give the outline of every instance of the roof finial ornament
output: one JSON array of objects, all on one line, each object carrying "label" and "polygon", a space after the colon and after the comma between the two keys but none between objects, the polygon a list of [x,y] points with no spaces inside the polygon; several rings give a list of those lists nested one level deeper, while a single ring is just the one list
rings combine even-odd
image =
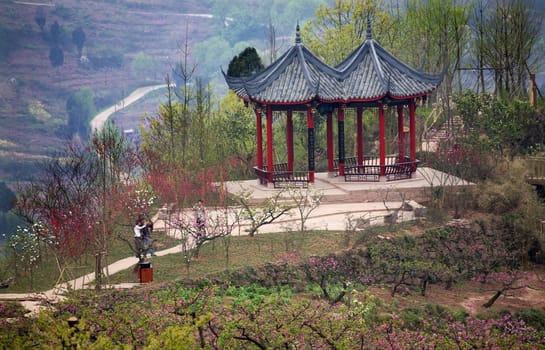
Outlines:
[{"label": "roof finial ornament", "polygon": [[299,22],[297,20],[296,33],[296,37],[295,42],[296,44],[300,44],[301,43],[300,30]]},{"label": "roof finial ornament", "polygon": [[372,39],[371,24],[371,20],[370,15],[367,15],[367,33],[366,38],[367,40],[371,40]]}]

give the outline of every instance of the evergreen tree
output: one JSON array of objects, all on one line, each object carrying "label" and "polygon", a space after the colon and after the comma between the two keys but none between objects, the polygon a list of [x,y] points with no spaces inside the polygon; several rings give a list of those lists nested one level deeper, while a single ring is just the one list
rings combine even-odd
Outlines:
[{"label": "evergreen tree", "polygon": [[90,135],[90,127],[89,122],[91,117],[95,115],[96,111],[96,108],[94,104],[94,94],[92,90],[88,88],[83,88],[72,94],[68,99],[66,103],[66,107],[68,115],[68,130],[71,135],[78,134],[85,139]]},{"label": "evergreen tree", "polygon": [[85,33],[81,27],[77,27],[72,33],[72,39],[77,48],[79,56],[83,55],[82,54],[82,50],[86,39],[86,37]]},{"label": "evergreen tree", "polygon": [[35,19],[36,23],[40,28],[41,32],[42,31],[43,33],[46,22],[46,16],[44,11],[42,7],[39,7],[36,12]]},{"label": "evergreen tree", "polygon": [[56,21],[51,25],[50,30],[50,38],[49,36],[51,46],[61,45],[60,44],[60,42],[62,30],[61,26],[59,25],[57,21]]},{"label": "evergreen tree", "polygon": [[227,73],[229,76],[238,77],[250,76],[255,74],[260,71],[264,68],[262,61],[255,48],[251,47],[246,47],[239,55],[234,57],[229,64]]},{"label": "evergreen tree", "polygon": [[15,203],[16,199],[16,197],[12,190],[3,182],[0,182],[0,212],[7,212],[12,209]]},{"label": "evergreen tree", "polygon": [[62,49],[58,46],[53,46],[50,50],[49,58],[52,65],[54,67],[62,66],[64,62],[64,53]]}]

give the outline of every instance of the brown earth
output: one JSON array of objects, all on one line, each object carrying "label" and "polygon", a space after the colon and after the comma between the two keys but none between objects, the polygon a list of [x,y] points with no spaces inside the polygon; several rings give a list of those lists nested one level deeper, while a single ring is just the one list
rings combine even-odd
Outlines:
[{"label": "brown earth", "polygon": [[[533,308],[545,310],[545,265],[528,264],[524,281],[514,285],[512,290],[508,290],[499,297],[491,307],[487,308],[483,306],[501,287],[497,283],[489,282],[483,283],[476,281],[468,281],[455,285],[447,290],[444,285],[428,285],[425,297],[418,292],[405,290],[399,295],[391,297],[391,290],[386,288],[370,288],[374,293],[387,301],[397,300],[401,305],[406,306],[428,304],[438,304],[447,306],[453,309],[462,309],[472,316],[483,314],[495,314],[507,311],[514,313],[518,311]],[[472,222],[489,218],[488,214],[472,210],[464,210],[463,219]],[[427,225],[412,225],[410,229],[405,230],[402,234],[413,235],[419,235],[431,227]]]},{"label": "brown earth", "polygon": [[411,291],[410,293],[406,291],[391,298],[390,289],[382,288],[370,288],[371,292],[379,296],[386,301],[392,302],[395,300],[399,303],[400,307],[407,307],[428,304],[438,304],[447,306],[453,310],[462,309],[472,316],[491,314],[498,314],[502,312],[507,311],[514,313],[521,310],[532,308],[545,309],[545,270],[543,266],[539,267],[532,267],[532,272],[529,281],[518,289],[508,291],[497,299],[495,303],[488,309],[483,306],[495,293],[498,287],[492,283],[483,284],[475,281],[469,281],[459,285],[458,284],[447,290],[443,285],[430,285],[427,289],[426,295],[422,296],[417,292]]}]

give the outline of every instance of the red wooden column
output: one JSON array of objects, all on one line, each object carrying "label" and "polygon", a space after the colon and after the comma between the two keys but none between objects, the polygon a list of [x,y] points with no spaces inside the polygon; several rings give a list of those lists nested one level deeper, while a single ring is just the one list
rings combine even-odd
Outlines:
[{"label": "red wooden column", "polygon": [[385,121],[384,110],[382,102],[379,102],[378,106],[379,116],[379,150],[380,170],[381,176],[385,176],[385,160],[386,156],[385,147]]},{"label": "red wooden column", "polygon": [[362,118],[363,108],[361,107],[357,107],[357,164],[362,166],[363,162],[363,122]]},{"label": "red wooden column", "polygon": [[410,126],[409,124],[410,130],[410,160],[412,161],[416,161],[416,131],[415,112],[415,108],[416,108],[414,99],[412,99],[409,103],[409,115],[410,121],[409,119]]},{"label": "red wooden column", "polygon": [[404,160],[404,151],[405,147],[404,140],[404,115],[403,110],[404,106],[402,105],[398,105],[397,107],[398,119],[398,152],[399,162],[403,162]]},{"label": "red wooden column", "polygon": [[339,106],[337,111],[338,121],[338,170],[339,176],[345,176],[344,169],[345,156],[344,141],[344,106]]},{"label": "red wooden column", "polygon": [[314,183],[315,177],[315,157],[314,152],[315,144],[314,125],[314,121],[312,107],[308,105],[307,110],[307,120],[308,136],[307,140],[308,156],[308,179],[309,183]]},{"label": "red wooden column", "polygon": [[269,178],[268,180],[271,184],[273,179],[272,177],[274,169],[273,156],[273,132],[272,123],[273,119],[272,113],[272,109],[270,105],[266,105],[266,124],[267,146],[267,169]]},{"label": "red wooden column", "polygon": [[333,173],[334,171],[334,164],[333,157],[334,153],[333,144],[333,119],[332,112],[328,112],[327,117],[326,125],[327,141],[327,147],[328,169],[328,173]]},{"label": "red wooden column", "polygon": [[259,169],[263,169],[263,159],[262,138],[262,126],[261,113],[260,108],[256,106],[254,109],[256,117],[256,131],[257,161],[257,168]]},{"label": "red wooden column", "polygon": [[292,111],[288,109],[287,113],[286,126],[286,130],[287,152],[287,161],[288,171],[293,172],[294,158],[293,135],[293,124]]}]

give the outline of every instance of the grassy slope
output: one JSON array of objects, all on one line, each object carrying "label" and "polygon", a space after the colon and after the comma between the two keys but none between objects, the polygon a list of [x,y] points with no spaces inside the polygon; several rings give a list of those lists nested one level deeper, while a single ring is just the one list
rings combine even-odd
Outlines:
[{"label": "grassy slope", "polygon": [[[128,94],[134,87],[161,81],[180,57],[179,46],[183,41],[186,29],[190,37],[190,44],[203,40],[212,28],[212,20],[185,16],[181,13],[205,13],[209,11],[198,1],[184,1],[173,6],[172,1],[166,0],[155,1],[144,6],[135,1],[121,1],[114,3],[107,1],[89,1],[61,0],[55,2],[57,7],[42,7],[46,14],[46,31],[55,20],[62,26],[66,35],[64,50],[64,66],[52,68],[48,57],[49,49],[34,18],[38,7],[14,3],[10,1],[0,2],[0,25],[17,33],[17,41],[8,58],[0,66],[0,180],[12,177],[16,167],[38,155],[50,154],[64,143],[61,134],[67,118],[65,107],[66,100],[70,93],[84,86],[90,87],[96,92],[96,104],[105,106]],[[121,69],[90,69],[80,67],[76,50],[71,42],[71,32],[80,25],[87,35],[83,54],[89,55],[109,48],[123,53],[124,65]],[[148,77],[134,74],[130,68],[132,59],[138,52],[143,52],[159,61],[159,71],[153,76]],[[134,120],[140,120],[140,115],[134,115]]]}]

